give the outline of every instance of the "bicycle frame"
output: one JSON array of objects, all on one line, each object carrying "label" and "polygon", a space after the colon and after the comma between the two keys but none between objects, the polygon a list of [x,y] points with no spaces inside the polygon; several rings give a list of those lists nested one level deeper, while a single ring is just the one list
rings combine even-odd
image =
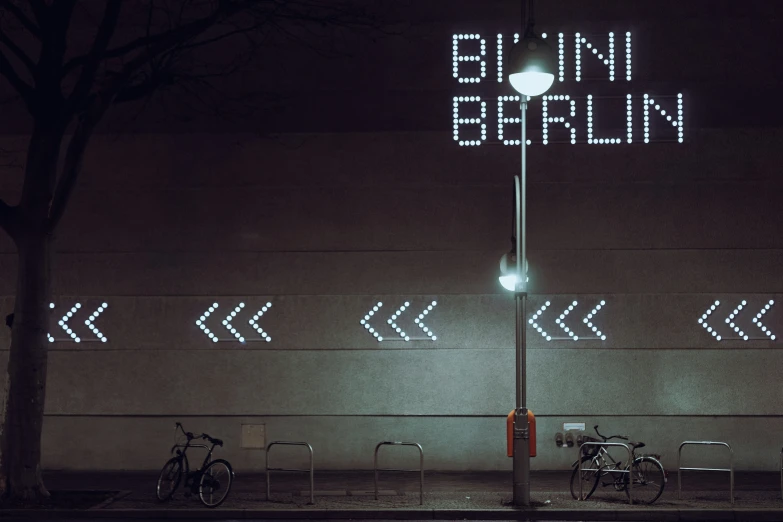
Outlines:
[{"label": "bicycle frame", "polygon": [[[183,468],[185,480],[183,487],[193,490],[198,482],[202,472],[211,461],[211,456],[214,450],[215,444],[213,443],[211,447],[205,444],[193,444],[191,440],[195,439],[187,434],[179,423],[177,426],[185,435],[187,439],[186,444],[175,444],[171,449],[171,453],[175,452],[179,458],[180,462],[184,464]],[[203,448],[208,451],[200,467],[191,473],[189,463],[186,453],[188,448]]]},{"label": "bicycle frame", "polygon": [[[615,470],[626,470],[630,467],[630,463],[634,461],[637,457],[632,448],[631,455],[631,461],[624,467],[614,459],[605,447],[601,446],[596,457],[601,460],[599,468],[603,470],[605,468],[614,468],[612,469],[607,469],[599,476],[599,480],[611,473],[612,475],[614,485],[626,475],[622,473],[614,473]],[[608,486],[610,483],[604,483],[602,479],[601,486]]]},{"label": "bicycle frame", "polygon": [[[633,505],[633,499],[631,495],[631,490],[632,482],[621,481],[614,476],[619,473],[622,477],[630,473],[631,463],[635,461],[633,450],[628,444],[611,442],[604,440],[603,442],[597,441],[592,441],[584,442],[582,448],[588,445],[597,446],[598,450],[595,455],[591,457],[588,455],[591,465],[594,465],[597,474],[598,472],[597,480],[611,472],[614,479],[612,483],[618,491],[625,490],[628,486],[629,499],[629,503]],[[619,464],[613,459],[606,449],[606,446],[611,446],[624,447],[628,453],[629,461],[627,468],[621,470]],[[614,470],[601,471],[604,469],[602,465],[596,466],[599,463],[605,465],[607,456],[614,464]],[[582,463],[582,456],[577,461],[577,469],[581,477],[583,468]],[[580,479],[580,488],[579,499],[584,500],[582,497],[582,483]],[[603,486],[610,485],[602,482]]]}]

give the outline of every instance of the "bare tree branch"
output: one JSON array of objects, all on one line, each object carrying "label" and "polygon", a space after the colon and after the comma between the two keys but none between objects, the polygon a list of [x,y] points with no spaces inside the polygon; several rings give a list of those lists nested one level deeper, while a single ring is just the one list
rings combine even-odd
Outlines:
[{"label": "bare tree branch", "polygon": [[31,74],[33,74],[35,69],[35,64],[32,60],[12,39],[8,37],[4,31],[0,27],[0,43],[4,44],[26,67]]},{"label": "bare tree branch", "polygon": [[[172,31],[168,31],[153,35],[149,35],[149,28],[148,26],[147,36],[137,38],[127,43],[104,52],[101,59],[117,58],[141,48],[150,46],[166,40],[170,37]],[[89,55],[81,55],[70,60],[63,66],[63,77],[76,68],[84,65],[89,58]]]},{"label": "bare tree branch", "polygon": [[223,17],[231,15],[246,6],[248,2],[237,2],[232,4],[222,4],[211,14],[167,32],[166,37],[153,45],[149,45],[133,59],[126,63],[120,72],[112,77],[105,87],[95,94],[86,110],[81,114],[67,150],[61,175],[57,183],[50,206],[47,223],[47,230],[54,231],[63,215],[69,199],[81,171],[84,153],[94,128],[114,99],[126,85],[133,74],[156,57],[182,42],[198,36]]},{"label": "bare tree branch", "polygon": [[122,5],[121,0],[111,0],[105,8],[104,15],[92,46],[89,52],[86,56],[86,61],[78,80],[69,98],[69,104],[72,106],[78,106],[86,99],[94,82],[95,76],[99,67],[105,51],[108,46],[115,29]]},{"label": "bare tree branch", "polygon": [[143,80],[133,84],[123,87],[114,98],[113,103],[118,104],[143,99],[153,94],[157,89],[174,81],[174,76],[165,71],[158,71],[148,76]]},{"label": "bare tree branch", "polygon": [[211,44],[230,37],[241,34],[245,34],[251,31],[261,28],[267,21],[259,22],[251,26],[238,28],[230,31],[225,32],[215,36],[184,45],[179,46],[178,49],[183,50],[187,50]]},{"label": "bare tree branch", "polygon": [[4,53],[0,52],[0,74],[5,77],[14,88],[21,96],[27,105],[30,106],[32,101],[33,93],[32,87],[21,79],[7,58]]},{"label": "bare tree branch", "polygon": [[[126,63],[119,76],[126,80],[141,67],[154,58],[193,38],[197,37],[222,19],[226,18],[244,9],[249,5],[253,4],[255,0],[246,0],[232,3],[220,2],[215,10],[208,15],[156,36],[156,44],[147,44],[143,52],[139,53],[135,58]],[[120,86],[116,86],[119,91]]]},{"label": "bare tree branch", "polygon": [[0,0],[0,6],[12,14],[31,34],[40,39],[41,36],[39,27],[29,18],[27,16],[24,11],[10,0]]},{"label": "bare tree branch", "polygon": [[[175,41],[182,42],[186,40],[176,35],[182,33],[182,29],[196,24],[203,25],[203,21],[210,21],[198,34],[209,28],[211,24],[253,5],[257,0],[246,0],[234,3],[220,2],[213,12],[209,15],[194,21],[151,36],[148,31],[146,36],[137,38],[117,47],[105,51],[101,59],[119,58],[142,48],[148,48],[163,42]],[[64,65],[62,73],[64,77],[78,67],[83,66],[88,59],[88,55],[81,55],[70,60]]]},{"label": "bare tree branch", "polygon": [[48,7],[46,4],[45,0],[28,0],[39,27],[43,28],[47,25],[48,21]]}]

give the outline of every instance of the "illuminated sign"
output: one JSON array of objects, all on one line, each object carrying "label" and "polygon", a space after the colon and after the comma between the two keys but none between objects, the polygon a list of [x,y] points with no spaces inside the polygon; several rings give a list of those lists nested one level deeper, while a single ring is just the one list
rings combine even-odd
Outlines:
[{"label": "illuminated sign", "polygon": [[[96,338],[94,339],[84,339],[72,329],[69,322],[79,311],[82,307],[81,303],[77,302],[59,319],[58,324],[61,328],[69,337],[69,339],[60,338],[56,338],[51,334],[47,332],[47,338],[50,343],[57,341],[69,341],[77,343],[84,342],[94,342],[99,341],[104,343],[108,341],[107,337],[96,327],[94,323],[98,317],[105,311],[108,306],[105,302],[98,306],[94,312],[88,316],[84,323]],[[54,309],[56,304],[50,303],[49,308]]]},{"label": "illuminated sign", "polygon": [[233,322],[237,315],[241,313],[245,307],[245,303],[241,302],[230,312],[226,316],[222,321],[222,327],[232,336],[229,338],[219,338],[216,332],[210,330],[207,324],[208,317],[217,312],[219,305],[216,301],[207,310],[206,309],[195,323],[208,338],[213,342],[238,342],[242,343],[251,342],[271,342],[271,337],[268,333],[264,331],[258,323],[259,319],[272,307],[272,303],[268,302],[259,309],[247,322],[258,334],[258,338],[253,337],[247,338],[234,326]]},{"label": "illuminated sign", "polygon": [[[624,34],[624,42],[618,42],[613,32],[599,35],[558,33],[552,47],[557,49],[558,61],[557,82],[551,91],[560,91],[559,85],[574,82],[589,86],[579,88],[580,92],[596,88],[596,93],[551,93],[531,100],[528,105],[528,126],[537,118],[541,129],[532,128],[527,143],[561,143],[601,145],[663,141],[684,142],[684,99],[682,93],[666,94],[643,92],[617,93],[617,84],[631,83],[633,78],[632,39],[631,31]],[[490,54],[486,38],[479,34],[453,34],[452,39],[452,77],[459,85],[459,95],[452,97],[453,140],[461,146],[478,146],[488,143],[507,145],[520,145],[521,118],[512,108],[519,106],[520,98],[504,79],[505,36],[497,33],[496,50]],[[512,126],[517,128],[513,137],[509,131]],[[518,42],[520,34],[515,34],[512,41]]]},{"label": "illuminated sign", "polygon": [[772,341],[776,340],[776,336],[766,325],[762,323],[762,319],[771,309],[775,305],[775,300],[770,300],[762,307],[758,311],[752,321],[753,325],[761,331],[764,336],[759,335],[752,337],[745,333],[739,324],[735,323],[737,317],[748,304],[746,300],[742,300],[724,320],[727,328],[733,330],[735,336],[729,337],[720,335],[716,329],[708,323],[708,319],[721,305],[720,301],[716,300],[702,315],[698,320],[699,324],[718,341],[725,340],[768,340]]},{"label": "illuminated sign", "polygon": [[437,301],[433,300],[429,305],[424,306],[418,316],[414,320],[414,324],[427,336],[412,337],[400,326],[397,323],[400,317],[411,305],[409,301],[405,301],[386,321],[393,333],[391,338],[385,338],[370,322],[372,318],[375,314],[380,312],[383,302],[377,302],[360,321],[363,328],[369,333],[379,342],[390,341],[394,340],[399,341],[420,341],[424,340],[435,341],[439,338],[434,333],[424,322],[425,317],[437,306]]},{"label": "illuminated sign", "polygon": [[559,337],[548,334],[543,327],[538,324],[539,318],[551,305],[551,301],[546,301],[531,317],[528,321],[532,326],[546,341],[559,340],[571,340],[575,341],[584,340],[597,340],[606,341],[606,335],[592,322],[594,318],[606,304],[606,300],[601,300],[594,305],[591,311],[582,318],[582,322],[585,326],[585,330],[590,333],[586,335],[580,335],[566,324],[567,317],[579,305],[578,301],[574,301],[565,307],[554,322],[568,337]]}]

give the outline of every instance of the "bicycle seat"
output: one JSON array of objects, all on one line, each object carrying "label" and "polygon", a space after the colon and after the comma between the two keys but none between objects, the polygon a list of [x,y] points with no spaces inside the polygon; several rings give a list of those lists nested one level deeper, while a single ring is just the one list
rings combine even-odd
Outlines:
[{"label": "bicycle seat", "polygon": [[645,446],[645,443],[641,442],[636,442],[630,441],[631,446],[632,444],[633,449],[636,449],[641,448]]},{"label": "bicycle seat", "polygon": [[220,439],[212,439],[212,443],[214,444],[222,447],[223,445],[223,441]]}]

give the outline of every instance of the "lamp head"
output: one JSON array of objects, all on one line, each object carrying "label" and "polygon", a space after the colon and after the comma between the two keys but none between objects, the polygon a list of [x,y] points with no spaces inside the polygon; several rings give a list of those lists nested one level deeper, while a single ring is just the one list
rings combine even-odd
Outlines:
[{"label": "lamp head", "polygon": [[[507,291],[516,291],[519,278],[517,272],[516,254],[513,252],[508,252],[501,257],[500,262],[500,271],[499,282]],[[527,262],[525,262],[523,268],[525,280],[522,284],[522,289],[523,291],[529,279],[527,275]]]},{"label": "lamp head", "polygon": [[524,37],[512,47],[508,57],[507,66],[509,73],[508,78],[513,88],[523,95],[531,97],[541,95],[549,89],[554,82],[554,74],[557,67],[555,54],[551,47],[541,38],[536,35],[532,30],[527,31]]}]

